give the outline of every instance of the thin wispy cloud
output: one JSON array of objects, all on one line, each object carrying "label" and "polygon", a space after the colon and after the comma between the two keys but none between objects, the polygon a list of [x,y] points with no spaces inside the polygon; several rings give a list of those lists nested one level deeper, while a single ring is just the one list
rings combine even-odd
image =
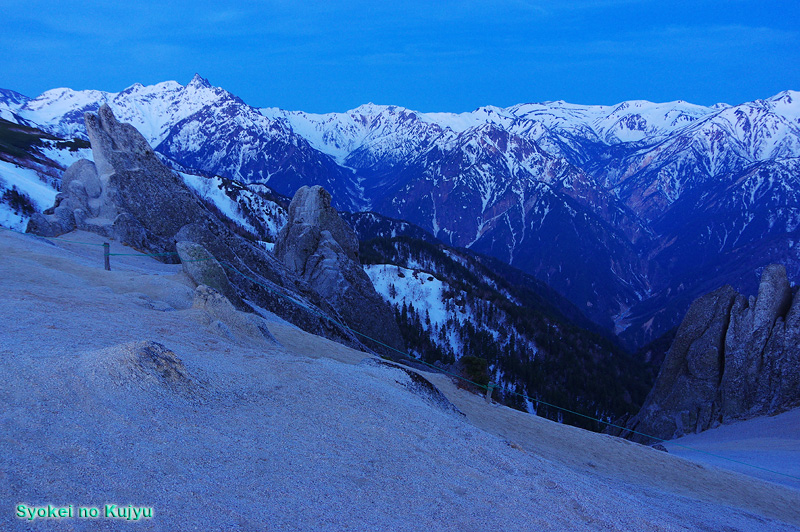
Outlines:
[{"label": "thin wispy cloud", "polygon": [[626,56],[647,57],[664,54],[691,52],[705,55],[723,50],[745,50],[759,45],[782,46],[792,45],[800,41],[800,32],[761,27],[738,26],[672,26],[641,32],[632,32],[610,38],[579,42],[566,42],[530,45],[519,44],[518,52],[536,52],[569,56],[584,56],[588,57],[607,56],[619,59]]}]

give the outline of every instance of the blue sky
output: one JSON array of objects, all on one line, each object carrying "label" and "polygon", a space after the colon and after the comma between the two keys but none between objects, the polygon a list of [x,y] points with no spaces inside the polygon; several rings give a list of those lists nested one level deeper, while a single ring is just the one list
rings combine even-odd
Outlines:
[{"label": "blue sky", "polygon": [[295,2],[276,0],[233,2],[137,0],[126,5],[106,1],[0,1],[3,30],[0,35],[0,86],[33,96],[54,87],[119,91],[137,82],[148,84],[171,79],[186,84],[196,72],[255,106],[272,106],[316,112],[343,111],[367,102],[399,105],[422,111],[468,111],[482,105],[508,106],[518,103],[561,99],[581,104],[610,104],[629,99],[668,101],[680,99],[707,105],[722,101],[731,104],[768,97],[786,89],[800,90],[800,0],[739,0],[711,1],[627,0],[357,1]]}]

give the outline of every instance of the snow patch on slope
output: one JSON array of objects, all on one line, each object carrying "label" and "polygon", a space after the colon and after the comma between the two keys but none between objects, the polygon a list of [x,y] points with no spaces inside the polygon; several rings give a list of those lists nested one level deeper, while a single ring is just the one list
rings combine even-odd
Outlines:
[{"label": "snow patch on slope", "polygon": [[448,285],[434,276],[428,273],[392,265],[383,264],[381,265],[368,265],[363,268],[370,278],[377,292],[383,296],[391,305],[413,304],[416,310],[424,317],[426,313],[430,316],[431,324],[435,324],[440,327],[447,322],[448,316],[444,301],[444,293]]},{"label": "snow patch on slope", "polygon": [[225,194],[221,177],[214,177],[208,178],[180,172],[184,182],[202,197],[210,201],[227,217],[245,228],[251,232],[255,232],[255,228],[246,221],[237,203]]},{"label": "snow patch on slope", "polygon": [[76,150],[60,149],[54,146],[54,142],[45,140],[45,147],[40,150],[43,155],[62,166],[66,169],[74,163],[82,159],[93,160],[93,154],[91,148],[81,148]]},{"label": "snow patch on slope", "polygon": [[[35,209],[40,212],[54,205],[57,191],[43,182],[39,177],[38,173],[32,169],[23,167],[4,161],[0,161],[0,195],[13,188],[28,197],[32,202]],[[20,231],[25,231],[29,217],[19,211],[15,211],[5,202],[0,202],[0,225]]]}]

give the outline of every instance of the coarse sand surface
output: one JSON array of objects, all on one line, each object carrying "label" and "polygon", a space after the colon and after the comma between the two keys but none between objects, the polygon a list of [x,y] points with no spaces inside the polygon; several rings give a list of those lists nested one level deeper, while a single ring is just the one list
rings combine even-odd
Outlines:
[{"label": "coarse sand surface", "polygon": [[[421,372],[460,412],[454,411],[404,371],[368,355],[304,332],[265,311],[263,321],[278,343],[251,338],[193,305],[194,287],[178,265],[165,265],[112,242],[112,253],[135,253],[112,257],[112,272],[103,271],[101,237],[77,232],[49,240],[0,230],[0,530],[317,531],[419,530],[464,531],[606,530],[629,531],[800,531],[800,490],[606,436],[563,425],[499,406],[458,387],[446,375]],[[76,517],[24,519],[17,517],[17,506],[73,506]],[[152,508],[153,517],[131,521],[103,515],[107,504]],[[77,517],[78,507],[99,508],[98,518]]]}]

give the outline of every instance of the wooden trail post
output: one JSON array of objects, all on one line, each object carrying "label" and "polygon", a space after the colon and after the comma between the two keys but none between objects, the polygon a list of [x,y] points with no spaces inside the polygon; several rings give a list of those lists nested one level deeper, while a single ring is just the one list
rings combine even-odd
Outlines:
[{"label": "wooden trail post", "polygon": [[486,402],[491,404],[492,400],[492,394],[495,387],[496,389],[496,384],[492,382],[489,382],[487,386],[487,390],[485,396]]},{"label": "wooden trail post", "polygon": [[106,242],[104,244],[103,242],[104,252],[104,267],[106,271],[110,271],[110,244]]}]

